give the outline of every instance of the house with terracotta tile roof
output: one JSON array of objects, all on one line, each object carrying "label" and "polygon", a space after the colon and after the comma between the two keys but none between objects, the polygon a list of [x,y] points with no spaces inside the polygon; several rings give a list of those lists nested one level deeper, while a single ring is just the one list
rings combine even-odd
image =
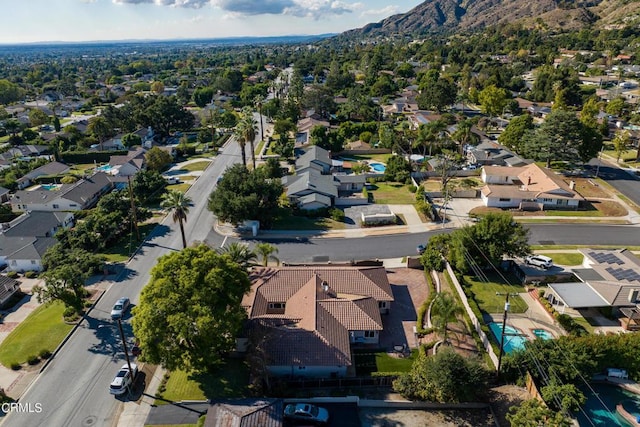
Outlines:
[{"label": "house with terracotta tile roof", "polygon": [[252,289],[245,297],[242,303],[248,314],[250,329],[259,329],[260,333],[254,335],[260,337],[266,358],[266,370],[274,376],[334,377],[346,377],[352,364],[351,346],[365,344],[377,345],[383,326],[381,315],[390,312],[393,295],[384,267],[348,267],[313,266],[305,267],[261,268],[252,273]]},{"label": "house with terracotta tile roof", "polygon": [[561,177],[550,170],[534,164],[520,167],[483,166],[481,176],[483,181],[486,185],[481,189],[481,197],[486,207],[530,209],[541,209],[539,210],[558,208],[564,209],[571,208],[578,208],[580,203],[585,199],[573,189],[573,184],[567,184]]}]

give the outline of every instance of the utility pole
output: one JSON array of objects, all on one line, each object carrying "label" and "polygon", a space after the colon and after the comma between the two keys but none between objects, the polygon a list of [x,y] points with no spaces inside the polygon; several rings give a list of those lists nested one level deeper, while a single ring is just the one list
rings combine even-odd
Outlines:
[{"label": "utility pole", "polygon": [[137,221],[136,209],[135,200],[133,194],[132,186],[130,178],[130,176],[127,176],[128,186],[131,206],[132,218],[133,224],[136,232],[137,240],[138,241],[140,240],[140,236]]},{"label": "utility pole", "polygon": [[[502,357],[504,352],[505,330],[507,323],[507,318],[510,305],[509,301],[510,293],[507,291],[505,300],[502,327],[498,363],[496,374],[496,378],[499,378],[502,360]],[[496,295],[502,295],[498,292],[496,292]],[[518,294],[513,294],[516,295]]]},{"label": "utility pole", "polygon": [[[601,157],[604,147],[604,143],[600,151],[599,151],[597,159],[597,166],[595,176],[595,178],[598,178],[601,162],[602,162]],[[639,149],[640,151],[640,146]]]},{"label": "utility pole", "polygon": [[[131,386],[135,381],[135,376],[134,378],[128,351],[123,329],[121,324],[121,320],[119,317],[117,320],[118,327],[120,334],[122,342],[126,360],[128,366],[129,372],[132,378]],[[131,393],[131,389],[129,389],[130,394]]]}]

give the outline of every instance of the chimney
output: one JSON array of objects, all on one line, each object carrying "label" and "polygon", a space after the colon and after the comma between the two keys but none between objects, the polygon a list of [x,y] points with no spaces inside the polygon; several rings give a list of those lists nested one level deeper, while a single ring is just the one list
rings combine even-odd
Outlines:
[{"label": "chimney", "polygon": [[527,181],[527,186],[531,185],[531,176],[528,176]]},{"label": "chimney", "polygon": [[575,190],[575,183],[576,185],[575,181],[571,180],[569,184],[569,188],[572,190]]},{"label": "chimney", "polygon": [[322,288],[325,293],[328,293],[329,291],[329,286],[327,282],[325,281],[323,281],[322,284]]}]

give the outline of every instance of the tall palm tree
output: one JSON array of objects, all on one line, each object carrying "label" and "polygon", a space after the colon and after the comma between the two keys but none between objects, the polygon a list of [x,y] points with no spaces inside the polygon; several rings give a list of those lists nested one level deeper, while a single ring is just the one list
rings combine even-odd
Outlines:
[{"label": "tall palm tree", "polygon": [[173,221],[179,223],[183,244],[183,248],[186,248],[187,244],[184,229],[184,222],[186,222],[188,211],[189,213],[189,207],[192,203],[192,200],[182,192],[174,190],[170,190],[162,196],[161,207],[172,211]]},{"label": "tall palm tree", "polygon": [[251,151],[252,164],[254,171],[256,167],[255,151],[254,144],[257,132],[257,123],[253,117],[253,111],[248,107],[243,108],[243,115],[239,123],[242,132],[244,137],[245,143],[248,142],[250,143]]},{"label": "tall palm tree", "polygon": [[280,260],[272,254],[278,254],[278,248],[270,243],[262,242],[264,243],[259,243],[255,246],[255,250],[258,255],[262,258],[262,265],[266,267],[269,260],[275,261],[279,266]]},{"label": "tall palm tree", "polygon": [[260,123],[260,129],[261,141],[265,140],[264,139],[264,130],[262,114],[263,99],[262,96],[256,96],[254,99],[254,104],[255,104],[257,109],[258,109]]},{"label": "tall palm tree", "polygon": [[227,246],[217,250],[221,254],[226,255],[234,262],[246,269],[257,264],[255,262],[257,257],[256,253],[249,249],[248,245],[238,242],[233,242]]},{"label": "tall palm tree", "polygon": [[245,147],[247,142],[246,133],[244,129],[245,125],[242,120],[239,120],[234,128],[233,135],[241,149],[241,157],[243,166],[246,168],[247,164],[246,159]]},{"label": "tall palm tree", "polygon": [[462,312],[462,308],[457,303],[451,294],[444,292],[440,292],[435,298],[431,310],[432,322],[436,331],[442,336],[444,341],[447,342],[448,338],[448,323],[456,321],[458,317]]}]

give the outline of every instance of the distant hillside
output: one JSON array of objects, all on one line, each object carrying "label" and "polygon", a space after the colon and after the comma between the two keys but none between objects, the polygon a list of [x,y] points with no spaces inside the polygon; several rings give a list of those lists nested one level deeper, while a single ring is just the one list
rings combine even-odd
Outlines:
[{"label": "distant hillside", "polygon": [[342,35],[347,37],[413,35],[440,32],[472,31],[498,24],[520,22],[526,26],[542,25],[549,28],[576,29],[589,25],[606,26],[624,26],[637,24],[640,20],[640,2],[633,0],[427,0],[406,13],[394,15],[379,22],[369,24],[359,29],[348,31]]}]

